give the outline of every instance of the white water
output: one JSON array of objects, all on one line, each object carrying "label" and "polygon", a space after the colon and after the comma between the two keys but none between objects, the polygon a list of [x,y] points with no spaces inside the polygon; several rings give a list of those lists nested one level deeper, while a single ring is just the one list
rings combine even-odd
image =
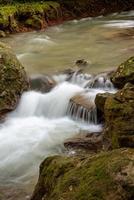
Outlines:
[{"label": "white water", "polygon": [[66,82],[63,82],[53,89],[50,93],[44,94],[38,93],[40,92],[35,92],[33,91],[24,93],[21,99],[20,104],[16,110],[16,111],[11,114],[13,116],[19,117],[40,116],[44,116],[48,118],[62,117],[65,116],[68,104],[71,97],[80,92],[81,92],[85,90],[83,88],[76,85],[71,84]]},{"label": "white water", "polygon": [[[88,113],[82,108],[78,109],[75,116],[75,121],[66,116],[68,107],[69,99],[78,93],[82,93],[93,102],[97,93],[104,92],[115,92],[115,91],[111,83],[105,76],[95,76],[87,74],[76,74],[71,77],[70,83],[65,82],[68,78],[68,74],[55,75],[54,78],[59,84],[54,90],[46,94],[42,94],[38,92],[32,91],[24,93],[16,110],[8,115],[6,121],[2,124],[0,124],[0,183],[25,182],[29,182],[32,176],[38,175],[38,169],[42,160],[49,155],[60,154],[64,152],[63,144],[66,139],[74,136],[82,130],[87,130],[93,132],[97,132],[101,130],[101,125],[96,125],[90,122],[92,121],[96,121],[96,113]],[[83,58],[92,64],[87,68],[87,72],[97,73],[106,69],[112,69],[117,66],[126,59],[133,54],[133,36],[129,37],[119,36],[121,34],[130,30],[134,27],[134,11],[127,13],[123,13],[119,15],[115,14],[108,17],[100,17],[93,19],[90,18],[68,22],[62,25],[49,28],[46,32],[37,32],[14,35],[1,40],[8,42],[14,49],[19,58],[29,73],[43,73],[52,72],[73,66],[76,60]],[[79,121],[81,113],[81,109],[83,109],[83,120]],[[84,121],[88,117],[89,124],[85,124]],[[71,107],[68,108],[76,110]]]},{"label": "white water", "polygon": [[84,89],[80,86],[65,82],[64,82],[56,86],[51,92],[46,94],[42,94],[38,92],[32,91],[26,92],[23,94],[19,104],[16,110],[8,115],[7,119],[4,123],[0,125],[0,139],[1,143],[0,148],[0,182],[27,182],[31,180],[31,177],[38,173],[38,167],[42,160],[49,155],[58,154],[64,151],[63,142],[68,138],[78,134],[80,130],[87,130],[92,132],[96,132],[101,130],[101,125],[87,124],[69,119],[66,115],[69,99],[80,92],[84,92]]}]

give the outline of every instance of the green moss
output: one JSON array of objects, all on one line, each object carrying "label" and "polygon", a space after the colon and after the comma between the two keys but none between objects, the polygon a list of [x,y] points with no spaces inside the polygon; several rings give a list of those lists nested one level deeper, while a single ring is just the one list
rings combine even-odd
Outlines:
[{"label": "green moss", "polygon": [[134,83],[134,57],[130,57],[130,58],[120,65],[115,73],[112,74],[111,79],[114,85],[119,88],[122,88],[127,82]]},{"label": "green moss", "polygon": [[1,54],[0,61],[0,119],[2,114],[12,110],[14,109],[22,92],[28,89],[28,82],[26,74],[23,67],[19,62],[16,57],[11,50],[11,49],[2,43],[0,43],[0,56]]},{"label": "green moss", "polygon": [[[131,196],[134,188],[131,188],[130,186],[133,182],[134,179],[131,179],[132,174],[131,170],[126,176],[125,174],[125,180],[123,174],[122,180],[124,183],[116,179],[117,175],[121,173],[127,169],[131,162],[134,164],[133,156],[134,150],[126,149],[117,150],[110,152],[106,152],[108,153],[103,152],[92,157],[87,156],[81,157],[62,157],[58,156],[49,158],[44,161],[41,166],[40,175],[39,180],[32,198],[32,200],[41,200],[44,196],[46,200],[78,200],[97,200],[118,199],[122,200],[127,198],[127,196]],[[121,186],[124,184],[130,188],[129,193]]]},{"label": "green moss", "polygon": [[[131,146],[130,147],[134,146],[133,139],[133,137],[128,137],[130,136],[134,136],[134,128],[133,124],[134,122],[133,118],[134,114],[134,85],[132,84],[126,84],[123,89],[119,91],[115,94],[107,98],[104,109],[105,115],[105,127],[104,134],[105,138],[110,140],[111,143],[113,148],[117,148],[121,146],[127,147]],[[122,143],[121,141],[123,140],[121,138],[125,136],[126,138],[126,143],[124,139]]]}]

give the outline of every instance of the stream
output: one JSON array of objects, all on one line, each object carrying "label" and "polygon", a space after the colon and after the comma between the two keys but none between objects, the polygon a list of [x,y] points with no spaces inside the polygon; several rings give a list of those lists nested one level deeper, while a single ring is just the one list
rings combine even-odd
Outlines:
[{"label": "stream", "polygon": [[[92,116],[89,116],[86,122],[83,114],[77,112],[75,119],[71,117],[72,107],[68,105],[71,98],[78,94],[82,94],[93,103],[97,93],[109,92],[113,93],[116,91],[113,87],[111,81],[101,76],[94,76],[101,72],[113,70],[122,62],[129,57],[133,55],[134,51],[134,11],[115,14],[105,17],[91,18],[70,21],[58,26],[49,27],[46,31],[25,33],[12,35],[7,38],[1,39],[1,41],[8,43],[14,50],[18,58],[24,66],[29,75],[38,74],[48,74],[56,80],[57,84],[49,93],[42,93],[38,91],[31,91],[25,92],[22,96],[18,106],[15,111],[9,113],[5,122],[0,124],[0,139],[1,143],[0,148],[0,191],[2,191],[2,200],[25,199],[29,199],[29,195],[33,189],[33,186],[37,180],[40,163],[48,156],[67,153],[63,144],[65,140],[76,135],[82,131],[99,132],[102,130],[102,125],[97,123],[96,120],[91,120]],[[89,64],[85,70],[85,74],[74,74],[68,81],[65,74],[61,81],[60,76],[60,71],[71,67],[75,67],[75,61],[79,59],[85,59]],[[98,85],[93,87],[95,79],[98,81]],[[84,111],[86,116],[91,114]],[[19,188],[17,194],[15,187]],[[92,113],[91,115],[96,115],[96,113]],[[93,76],[88,74],[94,74]]]}]

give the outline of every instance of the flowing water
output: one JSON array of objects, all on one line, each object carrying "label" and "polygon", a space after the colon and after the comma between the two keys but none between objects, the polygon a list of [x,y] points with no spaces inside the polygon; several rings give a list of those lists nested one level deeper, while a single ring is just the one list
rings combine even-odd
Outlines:
[{"label": "flowing water", "polygon": [[[96,111],[91,112],[83,107],[78,108],[74,105],[70,103],[70,99],[76,95],[82,95],[85,99],[89,101],[94,105],[94,100],[97,93],[112,92],[116,92],[112,84],[105,74],[94,76],[88,74],[74,73],[69,79],[67,74],[52,75],[57,84],[55,88],[48,93],[42,93],[38,91],[30,91],[23,94],[16,110],[10,113],[4,123],[0,123],[0,189],[9,195],[2,199],[22,199],[26,199],[30,198],[26,194],[31,191],[30,186],[31,182],[35,183],[38,173],[38,169],[39,165],[44,158],[50,155],[61,154],[66,153],[63,144],[65,140],[76,135],[81,131],[100,132],[102,128],[101,124],[97,124]],[[54,73],[60,70],[73,66],[75,61],[82,58],[88,61],[90,64],[86,71],[95,74],[101,71],[112,69],[122,61],[130,56],[134,53],[133,43],[134,23],[134,12],[130,12],[117,15],[117,14],[107,17],[102,17],[91,19],[74,20],[63,24],[59,26],[50,27],[45,31],[28,33],[13,35],[8,38],[2,40],[8,43],[14,48],[17,55],[29,74],[46,73]],[[20,186],[20,191],[24,190],[23,195],[16,196],[14,187],[15,185]],[[29,187],[28,191],[19,185],[23,183]],[[2,188],[6,186],[7,190]]]},{"label": "flowing water", "polygon": [[134,11],[118,14],[114,14],[107,17],[90,18],[79,20],[75,20],[65,23],[61,25],[48,28],[46,31],[17,34],[18,35],[12,35],[8,38],[2,40],[11,45],[15,51],[18,57],[25,67],[30,74],[43,73],[50,73],[73,66],[75,61],[82,58],[89,61],[90,65],[87,71],[91,73],[96,73],[101,72],[105,70],[112,69],[134,53]]}]

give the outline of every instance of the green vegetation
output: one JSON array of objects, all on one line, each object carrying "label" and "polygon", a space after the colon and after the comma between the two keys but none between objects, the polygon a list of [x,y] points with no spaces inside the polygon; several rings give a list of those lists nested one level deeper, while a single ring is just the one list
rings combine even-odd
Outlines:
[{"label": "green vegetation", "polygon": [[16,57],[13,53],[10,48],[2,43],[0,43],[0,119],[9,111],[13,110],[18,102],[20,95],[21,97],[22,92],[27,90],[29,87],[28,80],[25,71],[23,67],[19,62]]},{"label": "green vegetation", "polygon": [[115,199],[113,200],[133,199],[134,192],[134,188],[133,184],[134,179],[132,169],[134,166],[134,160],[132,156],[134,152],[134,149],[121,149],[108,152],[104,152],[91,157],[89,155],[82,157],[63,157],[57,156],[48,158],[41,164],[39,180],[33,195],[32,200],[40,200],[45,197],[46,200],[92,200],[102,200]]},{"label": "green vegetation", "polygon": [[43,24],[45,24],[45,17],[43,16],[46,16],[46,18],[51,19],[53,13],[53,18],[57,19],[57,10],[58,10],[60,5],[58,3],[49,1],[51,2],[39,3],[34,2],[33,4],[29,3],[19,4],[19,3],[11,5],[5,5],[0,7],[0,30],[8,31],[13,32],[18,32],[25,26],[29,28],[39,29],[43,28]]},{"label": "green vegetation", "polygon": [[106,100],[104,110],[106,127],[105,128],[105,137],[108,138],[111,143],[113,148],[124,147],[134,147],[134,128],[133,124],[134,106],[134,85],[129,83],[127,83],[122,90],[120,90],[115,94],[111,96],[109,96]]}]

